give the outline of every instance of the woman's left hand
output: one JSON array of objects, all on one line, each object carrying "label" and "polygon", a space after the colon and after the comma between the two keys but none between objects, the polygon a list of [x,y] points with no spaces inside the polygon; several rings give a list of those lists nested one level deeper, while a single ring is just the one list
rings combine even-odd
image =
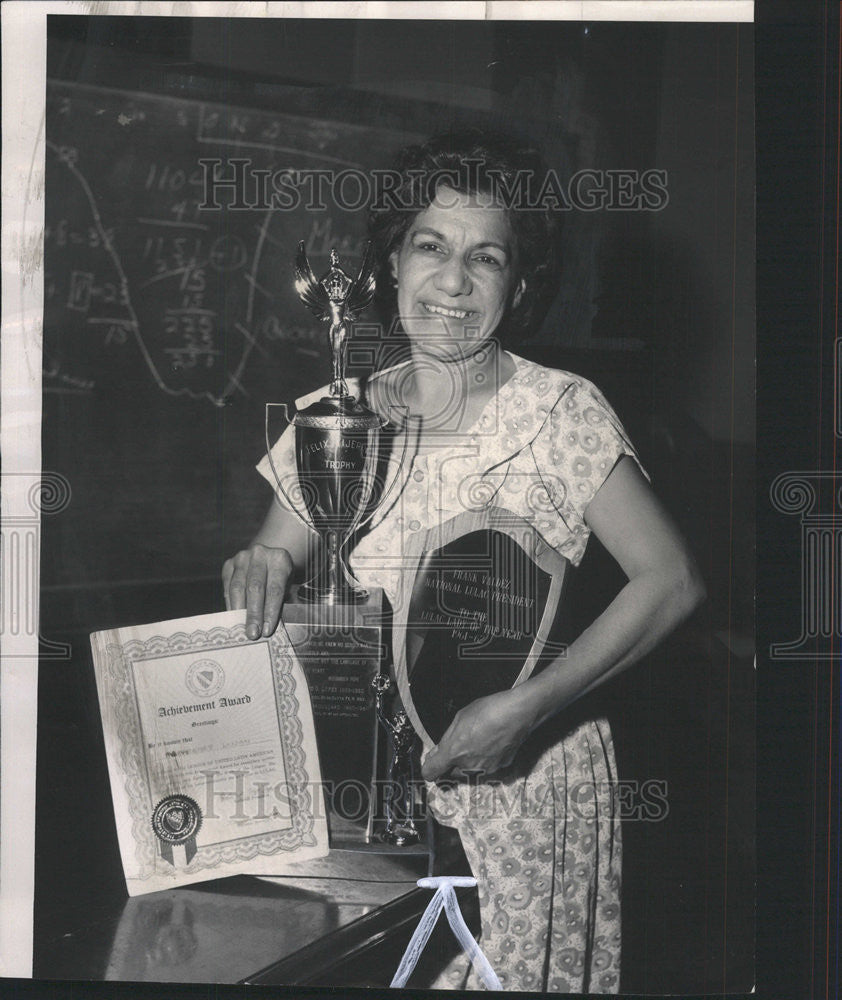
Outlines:
[{"label": "woman's left hand", "polygon": [[466,772],[491,774],[509,765],[523,741],[529,735],[532,719],[521,686],[478,699],[458,712],[437,746],[431,750],[422,762],[422,775],[424,779],[433,781],[450,774],[457,778],[466,776]]}]

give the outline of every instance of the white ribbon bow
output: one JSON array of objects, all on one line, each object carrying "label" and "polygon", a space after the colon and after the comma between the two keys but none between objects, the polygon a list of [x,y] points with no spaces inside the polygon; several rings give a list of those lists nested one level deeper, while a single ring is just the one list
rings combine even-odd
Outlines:
[{"label": "white ribbon bow", "polygon": [[429,939],[440,913],[444,909],[451,928],[483,984],[490,990],[503,990],[500,981],[467,926],[461,913],[454,889],[458,887],[476,887],[476,879],[472,877],[440,876],[419,879],[417,883],[418,887],[436,889],[411,938],[390,986],[400,988],[405,985]]}]

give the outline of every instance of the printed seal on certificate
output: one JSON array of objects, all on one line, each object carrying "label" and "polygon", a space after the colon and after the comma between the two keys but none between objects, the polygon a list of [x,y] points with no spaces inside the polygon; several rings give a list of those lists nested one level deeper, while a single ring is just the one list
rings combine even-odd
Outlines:
[{"label": "printed seal on certificate", "polygon": [[196,853],[196,835],[201,828],[202,820],[201,809],[194,799],[185,795],[174,794],[166,797],[158,803],[152,815],[152,829],[161,844],[160,849],[161,856],[171,864],[174,864],[173,845],[184,845],[186,861],[188,865]]},{"label": "printed seal on certificate", "polygon": [[185,682],[191,693],[198,697],[202,696],[211,697],[219,692],[225,680],[225,674],[220,664],[213,660],[203,658],[192,663],[185,674]]}]

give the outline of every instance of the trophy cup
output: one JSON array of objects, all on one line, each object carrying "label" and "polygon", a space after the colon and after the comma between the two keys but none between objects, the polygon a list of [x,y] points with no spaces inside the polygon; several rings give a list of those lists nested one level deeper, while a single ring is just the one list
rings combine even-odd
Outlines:
[{"label": "trophy cup", "polygon": [[[375,512],[378,498],[374,492],[378,477],[379,437],[385,421],[350,394],[344,376],[348,324],[371,301],[375,289],[372,246],[369,242],[358,276],[353,280],[341,269],[337,250],[330,250],[330,268],[320,281],[316,279],[307,257],[303,241],[295,258],[296,290],[303,303],[321,320],[330,322],[329,335],[332,358],[332,378],[328,395],[290,417],[287,404],[267,404],[266,426],[268,457],[272,461],[268,430],[270,407],[280,405],[295,429],[296,474],[289,490],[272,464],[277,484],[290,509],[321,536],[320,563],[311,579],[298,588],[297,599],[308,604],[349,605],[364,603],[369,595],[352,576],[344,555],[344,547],[352,533]],[[299,503],[306,508],[310,523],[300,514]]]}]

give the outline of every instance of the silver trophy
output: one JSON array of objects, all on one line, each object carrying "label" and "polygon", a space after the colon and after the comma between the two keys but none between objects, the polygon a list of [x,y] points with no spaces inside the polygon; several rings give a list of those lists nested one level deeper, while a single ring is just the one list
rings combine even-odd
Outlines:
[{"label": "silver trophy", "polygon": [[[370,303],[375,290],[373,246],[368,242],[359,274],[353,279],[341,269],[338,251],[331,249],[329,270],[317,280],[307,258],[304,243],[300,242],[295,261],[295,288],[303,303],[321,320],[330,323],[329,336],[332,359],[332,379],[328,395],[291,416],[287,404],[266,404],[266,432],[268,455],[272,462],[269,436],[270,408],[279,406],[295,429],[296,474],[282,478],[272,463],[276,481],[291,510],[321,537],[319,564],[311,578],[298,589],[298,599],[306,603],[341,605],[364,603],[368,595],[351,573],[343,550],[353,532],[373,516],[382,497],[380,469],[381,430],[387,422],[350,394],[345,379],[345,351],[349,324]],[[300,506],[306,509],[310,522],[301,515]]]}]

